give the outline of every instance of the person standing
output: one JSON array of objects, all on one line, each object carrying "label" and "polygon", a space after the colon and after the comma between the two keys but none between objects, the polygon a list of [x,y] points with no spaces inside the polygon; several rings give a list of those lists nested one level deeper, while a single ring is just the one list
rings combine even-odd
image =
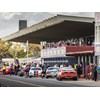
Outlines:
[{"label": "person standing", "polygon": [[92,72],[91,73],[91,79],[94,80],[94,68],[95,64],[92,64],[91,67]]},{"label": "person standing", "polygon": [[80,66],[80,75],[84,74],[83,73],[83,67],[82,63],[78,66]]},{"label": "person standing", "polygon": [[5,76],[6,72],[6,65],[4,63],[3,69],[3,73]]},{"label": "person standing", "polygon": [[74,64],[74,70],[77,71],[77,64]]},{"label": "person standing", "polygon": [[70,68],[72,68],[72,65],[70,64],[67,66]]},{"label": "person standing", "polygon": [[89,71],[90,67],[88,64],[86,67],[86,80],[89,79],[90,69]]},{"label": "person standing", "polygon": [[10,69],[10,75],[14,75],[14,71],[13,64],[11,64]]},{"label": "person standing", "polygon": [[97,66],[98,65],[94,64],[94,81],[97,81]]},{"label": "person standing", "polygon": [[19,64],[19,61],[17,57],[14,59],[15,66],[17,64]]},{"label": "person standing", "polygon": [[58,64],[55,64],[54,67],[58,67]]},{"label": "person standing", "polygon": [[61,63],[60,68],[63,68],[65,66],[62,64]]},{"label": "person standing", "polygon": [[79,78],[81,74],[80,70],[81,72],[80,68],[80,64],[78,64],[76,68],[77,68],[77,73]]},{"label": "person standing", "polygon": [[19,64],[16,64],[15,67],[15,75],[17,75],[19,71],[19,67],[20,68]]},{"label": "person standing", "polygon": [[28,65],[26,65],[25,72],[26,75],[25,78],[28,78],[29,74],[30,66]]},{"label": "person standing", "polygon": [[89,73],[89,78],[90,80],[93,79],[93,64],[90,64]]},{"label": "person standing", "polygon": [[44,79],[42,78],[46,76],[46,71],[44,70],[42,70],[41,75],[42,79]]}]

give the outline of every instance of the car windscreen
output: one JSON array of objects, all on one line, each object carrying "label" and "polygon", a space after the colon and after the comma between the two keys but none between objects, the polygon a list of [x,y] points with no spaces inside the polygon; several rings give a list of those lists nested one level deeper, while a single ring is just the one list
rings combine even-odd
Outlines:
[{"label": "car windscreen", "polygon": [[35,66],[34,68],[31,68],[31,70],[36,70]]},{"label": "car windscreen", "polygon": [[41,68],[37,68],[37,70],[41,70]]},{"label": "car windscreen", "polygon": [[41,70],[41,68],[39,68],[33,67],[35,68],[31,68],[31,70]]},{"label": "car windscreen", "polygon": [[53,68],[48,68],[48,70],[58,70],[60,68],[55,68],[51,67]]},{"label": "car windscreen", "polygon": [[74,68],[68,67],[64,67],[62,68],[61,69],[61,70],[66,71],[74,71]]}]

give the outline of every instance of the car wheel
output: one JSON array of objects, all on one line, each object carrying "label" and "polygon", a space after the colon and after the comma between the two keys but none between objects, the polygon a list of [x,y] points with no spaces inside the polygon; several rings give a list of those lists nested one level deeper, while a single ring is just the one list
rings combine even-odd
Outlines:
[{"label": "car wheel", "polygon": [[56,80],[59,80],[58,76],[57,78],[56,76]]},{"label": "car wheel", "polygon": [[76,81],[79,79],[76,77],[74,78],[72,79]]},{"label": "car wheel", "polygon": [[59,76],[59,80],[62,81],[62,80]]},{"label": "car wheel", "polygon": [[46,76],[47,79],[50,77]]},{"label": "car wheel", "polygon": [[25,75],[22,73],[18,76],[23,77]]},{"label": "car wheel", "polygon": [[63,80],[59,77],[56,77],[57,80],[61,81]]},{"label": "car wheel", "polygon": [[28,77],[31,78],[31,76]]}]

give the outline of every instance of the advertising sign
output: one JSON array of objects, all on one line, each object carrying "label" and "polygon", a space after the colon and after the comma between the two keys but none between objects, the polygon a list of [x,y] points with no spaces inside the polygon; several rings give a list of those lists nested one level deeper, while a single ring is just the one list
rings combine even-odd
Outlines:
[{"label": "advertising sign", "polygon": [[66,53],[66,47],[59,47],[57,48],[45,49],[41,50],[41,58],[45,58],[56,57],[65,57]]}]

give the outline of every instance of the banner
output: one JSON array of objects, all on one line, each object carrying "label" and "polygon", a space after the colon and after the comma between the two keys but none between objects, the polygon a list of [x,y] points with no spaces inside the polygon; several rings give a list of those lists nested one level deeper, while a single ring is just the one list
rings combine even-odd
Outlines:
[{"label": "banner", "polygon": [[65,57],[66,55],[66,47],[59,47],[57,48],[45,49],[41,50],[41,58],[45,58],[54,57]]}]

